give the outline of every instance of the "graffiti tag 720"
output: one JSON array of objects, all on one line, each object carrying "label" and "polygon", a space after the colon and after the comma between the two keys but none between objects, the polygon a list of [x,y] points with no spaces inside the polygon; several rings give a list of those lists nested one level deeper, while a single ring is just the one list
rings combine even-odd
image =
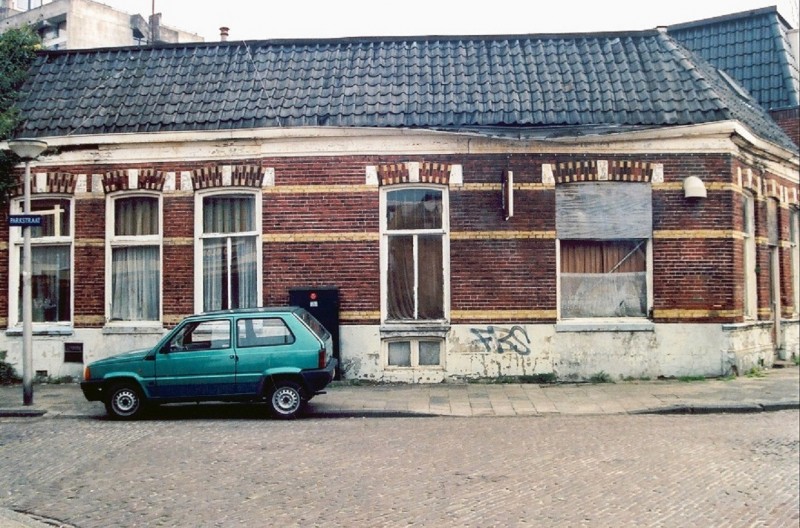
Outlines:
[{"label": "graffiti tag 720", "polygon": [[486,352],[494,352],[501,354],[507,352],[515,352],[520,355],[528,355],[532,352],[529,346],[530,340],[525,329],[520,326],[514,326],[510,328],[506,328],[491,326],[484,328],[472,328],[470,330],[484,346]]}]

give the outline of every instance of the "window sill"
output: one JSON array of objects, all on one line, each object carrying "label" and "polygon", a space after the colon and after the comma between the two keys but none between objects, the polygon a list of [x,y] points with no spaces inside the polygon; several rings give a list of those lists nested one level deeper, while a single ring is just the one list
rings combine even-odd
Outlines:
[{"label": "window sill", "polygon": [[[66,336],[73,335],[74,330],[72,325],[60,325],[54,324],[50,325],[44,324],[33,324],[33,335],[38,336]],[[6,331],[6,336],[22,336],[23,332],[22,326],[15,326],[13,327],[9,327]]]},{"label": "window sill", "polygon": [[750,320],[740,323],[722,324],[722,330],[739,330],[751,328],[756,327],[770,327],[774,324],[772,320]]},{"label": "window sill", "polygon": [[382,338],[421,337],[435,337],[443,339],[445,338],[450,329],[449,323],[442,321],[437,321],[433,322],[385,322],[380,328],[380,334]]},{"label": "window sill", "polygon": [[130,322],[118,322],[116,323],[108,323],[103,327],[102,332],[104,335],[119,334],[164,334],[164,329],[163,324],[159,322],[145,323],[138,324]]},{"label": "window sill", "polygon": [[579,320],[561,321],[556,324],[556,332],[653,332],[655,329],[655,323],[646,319],[626,319],[622,320],[604,319],[587,319],[583,320]]}]

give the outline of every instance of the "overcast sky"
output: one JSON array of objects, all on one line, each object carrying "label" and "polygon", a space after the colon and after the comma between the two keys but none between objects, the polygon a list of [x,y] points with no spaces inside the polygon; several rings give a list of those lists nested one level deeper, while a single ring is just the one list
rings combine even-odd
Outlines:
[{"label": "overcast sky", "polygon": [[230,27],[230,40],[250,40],[284,38],[406,35],[465,35],[588,32],[641,30],[776,5],[783,16],[793,27],[798,27],[798,0],[463,0],[405,0],[398,2],[383,2],[379,0],[98,0],[126,12],[148,15],[154,10],[163,14],[162,24],[201,34],[208,41],[219,39],[219,27]]}]

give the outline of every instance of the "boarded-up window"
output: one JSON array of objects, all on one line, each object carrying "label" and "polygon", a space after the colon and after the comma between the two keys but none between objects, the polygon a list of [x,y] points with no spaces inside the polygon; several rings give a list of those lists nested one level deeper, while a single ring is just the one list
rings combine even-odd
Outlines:
[{"label": "boarded-up window", "polygon": [[562,318],[617,317],[646,317],[648,309],[647,278],[647,245],[652,235],[652,192],[649,184],[625,182],[589,182],[558,186],[556,193],[556,222],[557,236],[560,242],[560,310]]}]

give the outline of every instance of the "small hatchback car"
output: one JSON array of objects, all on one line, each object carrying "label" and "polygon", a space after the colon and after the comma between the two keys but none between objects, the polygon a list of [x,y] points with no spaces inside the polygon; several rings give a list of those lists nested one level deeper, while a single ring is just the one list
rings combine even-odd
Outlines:
[{"label": "small hatchback car", "polygon": [[140,417],[147,404],[210,401],[266,401],[273,416],[284,419],[293,418],[301,414],[308,400],[325,388],[333,378],[338,361],[332,357],[332,335],[308,311],[298,307],[244,309],[204,313],[187,317],[152,348],[128,352],[92,362],[85,367],[82,390],[88,401],[103,401],[111,418],[132,419]]}]

